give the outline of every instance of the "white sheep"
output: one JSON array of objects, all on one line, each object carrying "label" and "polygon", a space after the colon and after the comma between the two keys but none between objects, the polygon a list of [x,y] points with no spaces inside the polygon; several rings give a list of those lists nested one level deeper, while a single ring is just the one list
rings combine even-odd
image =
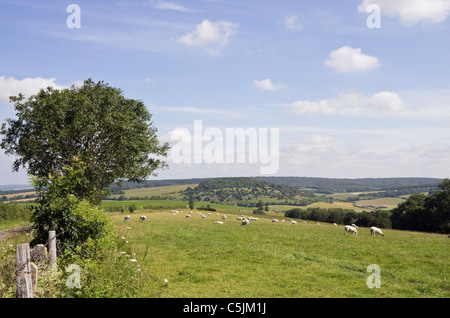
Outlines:
[{"label": "white sheep", "polygon": [[272,219],[273,224],[274,223],[277,223],[278,221],[278,219]]},{"label": "white sheep", "polygon": [[124,222],[130,219],[130,216],[128,215],[127,214],[124,218]]},{"label": "white sheep", "polygon": [[249,225],[250,221],[248,220],[243,220],[241,224],[242,225]]},{"label": "white sheep", "polygon": [[228,216],[224,215],[223,214],[222,219],[227,219],[227,217]]},{"label": "white sheep", "polygon": [[225,224],[221,221],[215,221],[214,224]]},{"label": "white sheep", "polygon": [[187,218],[191,217],[191,215],[189,214],[184,217]]},{"label": "white sheep", "polygon": [[297,222],[293,220],[291,220],[290,223],[293,224],[297,224]]},{"label": "white sheep", "polygon": [[335,226],[337,226],[337,224],[335,223],[332,224]]},{"label": "white sheep", "polygon": [[203,213],[201,216],[202,218],[206,218],[206,217]]},{"label": "white sheep", "polygon": [[384,236],[384,234],[381,229],[373,226],[370,228],[371,236],[374,235],[378,235],[376,234],[383,236]]},{"label": "white sheep", "polygon": [[143,221],[147,220],[146,219],[146,216],[140,216],[140,220]]},{"label": "white sheep", "polygon": [[346,231],[345,235],[349,234],[347,233],[349,232],[354,233],[352,234],[358,235],[358,231],[357,230],[354,226],[346,225],[345,228],[345,233]]}]

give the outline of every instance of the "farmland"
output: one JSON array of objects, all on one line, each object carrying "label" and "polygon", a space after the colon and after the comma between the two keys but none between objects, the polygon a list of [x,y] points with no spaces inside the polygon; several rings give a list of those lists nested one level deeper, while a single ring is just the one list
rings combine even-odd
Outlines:
[{"label": "farmland", "polygon": [[[185,217],[187,213],[170,213],[166,211],[141,211],[139,215],[146,215],[147,221],[138,221],[138,215],[132,215],[130,221],[123,223],[123,214],[113,213],[112,217],[118,230],[125,235],[128,243],[125,247],[134,251],[143,271],[151,273],[163,286],[158,292],[161,297],[326,297],[450,297],[448,240],[445,235],[389,230],[385,230],[385,237],[371,237],[367,228],[360,228],[358,236],[344,235],[343,227],[311,222],[292,224],[285,222],[271,223],[271,217],[263,217],[247,226],[242,226],[233,213],[221,224],[213,224],[217,220],[222,220],[222,213],[213,213],[205,218],[195,213],[189,218]],[[366,268],[371,264],[377,264],[381,270],[381,288],[368,288],[366,283],[369,275]],[[163,284],[164,278],[169,283]]]},{"label": "farmland", "polygon": [[[336,226],[327,222],[296,219],[297,224],[290,224],[290,219],[284,213],[295,208],[318,210],[321,214],[336,208],[352,210],[358,215],[364,215],[366,210],[347,200],[355,195],[376,196],[380,190],[325,194],[334,198],[332,202],[319,201],[303,206],[288,204],[271,204],[264,215],[258,215],[259,220],[244,226],[235,217],[253,215],[254,207],[242,206],[228,202],[196,201],[190,218],[185,218],[190,211],[187,200],[182,200],[186,190],[196,188],[200,183],[185,183],[126,189],[100,204],[111,219],[118,241],[119,251],[124,259],[133,257],[139,264],[141,272],[127,285],[117,288],[112,282],[116,280],[123,282],[120,271],[112,268],[114,262],[94,265],[96,270],[89,275],[89,285],[83,291],[85,297],[211,298],[303,298],[318,297],[333,298],[337,297],[354,298],[450,298],[449,238],[443,234],[394,230],[389,228],[383,228],[385,236],[370,236],[369,227],[360,226],[358,235],[344,235],[343,224]],[[367,267],[374,264],[380,268],[380,288],[370,288],[367,283],[371,273]],[[409,196],[403,194],[397,198],[377,198],[363,203],[374,205],[384,205],[393,199],[403,202]],[[291,190],[281,190],[263,185],[258,191],[280,195],[286,194]],[[15,223],[6,223],[16,226],[30,225],[24,218]],[[244,183],[242,189],[251,193],[251,187]],[[139,215],[146,215],[146,222],[139,221]],[[234,195],[239,191],[229,188],[228,193]],[[131,219],[124,223],[124,214],[130,215]],[[18,208],[31,203],[17,203]],[[211,211],[198,210],[207,206]],[[224,224],[213,224],[220,219]],[[273,223],[272,218],[278,219],[279,223]],[[170,210],[179,210],[171,214]],[[228,217],[221,219],[225,213]]]}]

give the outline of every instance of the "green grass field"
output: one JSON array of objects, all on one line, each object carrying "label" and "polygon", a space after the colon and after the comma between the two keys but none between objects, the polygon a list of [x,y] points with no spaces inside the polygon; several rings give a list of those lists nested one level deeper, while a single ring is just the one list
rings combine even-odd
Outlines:
[{"label": "green grass field", "polygon": [[[271,223],[271,217],[263,217],[247,226],[241,226],[241,221],[236,220],[236,211],[224,209],[217,216],[215,211],[205,219],[194,213],[190,218],[186,218],[187,211],[175,214],[168,211],[139,211],[131,215],[131,220],[124,222],[122,213],[110,213],[118,231],[128,243],[123,247],[134,252],[143,272],[157,280],[158,291],[149,285],[142,297],[231,297],[276,297],[290,298],[305,297],[400,297],[404,298],[441,297],[450,298],[450,266],[448,262],[450,254],[450,240],[444,235],[403,231],[385,230],[385,237],[371,237],[367,228],[359,228],[359,236],[345,235],[343,227],[298,220],[297,225],[287,222]],[[381,288],[369,288],[366,283],[372,272],[367,272],[367,266],[377,264],[380,268]],[[221,224],[213,224],[218,220],[222,220],[223,211],[231,215]],[[139,215],[146,215],[147,221],[139,221]]]}]

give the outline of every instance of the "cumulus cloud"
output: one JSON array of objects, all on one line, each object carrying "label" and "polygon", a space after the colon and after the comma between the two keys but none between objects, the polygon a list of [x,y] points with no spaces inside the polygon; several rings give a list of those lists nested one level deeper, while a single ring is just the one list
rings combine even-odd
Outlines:
[{"label": "cumulus cloud", "polygon": [[321,115],[346,115],[369,116],[397,113],[406,109],[404,103],[397,93],[386,91],[377,93],[371,96],[366,96],[361,93],[346,93],[330,99],[325,99],[317,101],[302,100],[293,102],[289,106],[290,111],[300,114]]},{"label": "cumulus cloud", "polygon": [[266,79],[262,80],[254,80],[253,83],[255,87],[262,90],[273,91],[283,89],[287,88],[286,87],[286,86],[280,82],[274,83],[273,83],[271,79]]},{"label": "cumulus cloud", "polygon": [[213,22],[206,19],[201,23],[197,25],[196,30],[185,35],[179,38],[180,42],[190,46],[202,47],[203,48],[212,55],[216,55],[220,54],[222,50],[228,43],[230,37],[235,34],[238,28],[239,24],[229,21],[223,21]]},{"label": "cumulus cloud", "polygon": [[450,15],[450,0],[394,0],[396,1],[388,0],[363,0],[358,7],[358,10],[365,13],[369,4],[376,4],[380,6],[381,14],[391,17],[398,17],[402,23],[410,25],[420,23],[426,24],[427,23],[436,23],[444,21]]},{"label": "cumulus cloud", "polygon": [[44,78],[40,77],[30,78],[25,78],[20,80],[12,77],[0,76],[0,102],[9,102],[9,96],[17,96],[20,92],[27,97],[37,93],[40,89],[49,87],[50,86],[56,89],[68,88],[68,86],[60,85],[55,83],[56,79],[54,78]]},{"label": "cumulus cloud", "polygon": [[325,65],[331,68],[340,73],[347,72],[356,72],[367,71],[378,67],[380,63],[377,57],[370,56],[362,53],[360,48],[353,48],[349,46],[344,46],[340,48],[331,52],[328,59],[325,61]]}]

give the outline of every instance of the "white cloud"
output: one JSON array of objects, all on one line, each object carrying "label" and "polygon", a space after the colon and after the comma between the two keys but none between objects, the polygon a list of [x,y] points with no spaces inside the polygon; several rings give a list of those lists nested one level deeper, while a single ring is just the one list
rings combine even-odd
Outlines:
[{"label": "white cloud", "polygon": [[[21,80],[12,77],[0,76],[0,102],[9,102],[9,96],[17,96],[20,92],[26,97],[30,96],[37,93],[40,89],[45,88],[51,86],[56,89],[61,89],[66,88],[69,86],[60,85],[55,83],[56,79],[54,78],[44,78],[40,77],[32,78],[25,78]],[[79,83],[77,81],[76,85]]]},{"label": "white cloud", "polygon": [[367,71],[378,67],[380,63],[377,57],[374,57],[361,53],[361,48],[353,48],[348,46],[344,46],[340,48],[331,52],[329,56],[329,59],[325,61],[325,65],[331,68],[340,73],[345,72],[354,72]]},{"label": "white cloud", "polygon": [[224,21],[212,22],[206,19],[201,23],[197,25],[196,30],[183,36],[179,38],[179,41],[189,46],[195,46],[204,48],[209,53],[212,55],[216,55],[220,54],[221,50],[227,45],[230,37],[235,34],[238,28],[239,24],[229,21]]},{"label": "white cloud", "polygon": [[346,93],[333,98],[316,101],[302,100],[291,103],[289,106],[290,111],[300,114],[335,115],[373,116],[380,115],[398,113],[404,111],[405,107],[404,103],[397,93],[385,91],[377,93],[371,96],[365,96],[360,93]]},{"label": "white cloud", "polygon": [[287,16],[282,23],[288,30],[299,30],[303,29],[303,27],[300,22],[299,19],[298,15],[295,15],[291,16]]},{"label": "white cloud", "polygon": [[262,90],[273,91],[283,89],[287,88],[286,87],[286,86],[280,82],[274,83],[273,83],[271,79],[266,79],[262,80],[254,80],[253,82],[254,86]]},{"label": "white cloud", "polygon": [[155,9],[168,10],[172,10],[184,12],[188,12],[192,11],[185,7],[171,2],[163,1],[159,1],[156,3],[152,3],[152,5]]},{"label": "white cloud", "polygon": [[423,23],[423,24],[430,23],[436,23],[444,21],[450,15],[450,0],[394,0],[396,1],[388,0],[363,0],[358,7],[358,10],[365,13],[367,8],[371,4],[376,4],[380,6],[381,14],[391,17],[398,17],[402,23],[410,25],[410,24]]}]

